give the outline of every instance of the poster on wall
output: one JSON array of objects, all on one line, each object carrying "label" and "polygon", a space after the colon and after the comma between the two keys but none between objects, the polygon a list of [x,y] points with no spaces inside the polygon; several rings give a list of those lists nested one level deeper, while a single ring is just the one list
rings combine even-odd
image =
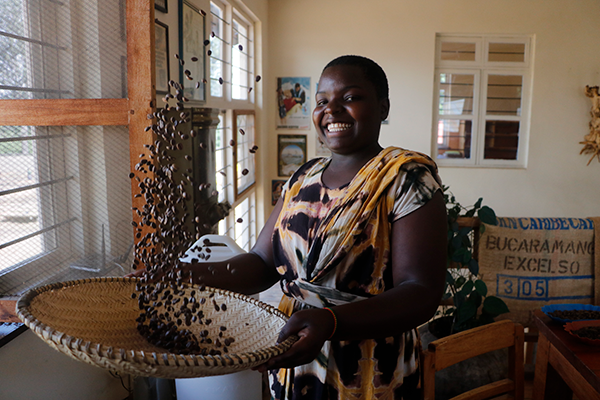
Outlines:
[{"label": "poster on wall", "polygon": [[278,176],[290,176],[302,165],[307,162],[307,139],[306,135],[278,135]]},{"label": "poster on wall", "polygon": [[310,77],[282,77],[277,79],[278,110],[277,111],[278,118],[277,129],[296,129],[309,130],[311,121],[310,90]]}]

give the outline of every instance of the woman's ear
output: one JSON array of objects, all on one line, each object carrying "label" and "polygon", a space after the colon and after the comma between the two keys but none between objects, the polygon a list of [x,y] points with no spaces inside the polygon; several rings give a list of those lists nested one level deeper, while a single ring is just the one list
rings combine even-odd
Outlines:
[{"label": "woman's ear", "polygon": [[387,98],[380,101],[381,107],[381,121],[382,121],[386,120],[389,114],[390,107],[390,103],[389,98]]}]

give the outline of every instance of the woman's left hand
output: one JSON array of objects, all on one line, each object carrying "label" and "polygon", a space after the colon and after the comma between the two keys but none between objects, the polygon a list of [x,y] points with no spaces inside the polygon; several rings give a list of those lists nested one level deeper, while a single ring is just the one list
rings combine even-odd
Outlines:
[{"label": "woman's left hand", "polygon": [[300,339],[290,347],[287,351],[280,355],[272,358],[266,363],[252,369],[263,372],[269,369],[290,368],[309,363],[317,357],[324,343],[331,335],[335,327],[335,322],[330,312],[323,309],[310,309],[299,311],[293,314],[281,331],[278,340],[279,343],[283,342],[290,336],[296,334]]}]

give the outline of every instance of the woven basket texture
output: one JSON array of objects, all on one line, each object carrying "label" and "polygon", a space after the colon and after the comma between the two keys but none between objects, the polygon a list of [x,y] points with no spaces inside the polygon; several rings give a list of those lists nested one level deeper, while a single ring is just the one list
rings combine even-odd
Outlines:
[{"label": "woven basket texture", "polygon": [[[207,298],[206,303],[200,306],[207,318],[213,320],[209,325],[194,323],[190,326],[182,326],[193,332],[198,338],[201,331],[208,330],[210,338],[217,338],[222,325],[227,328],[224,337],[232,337],[236,340],[228,346],[229,353],[211,356],[173,354],[151,344],[138,333],[136,319],[140,313],[137,300],[132,298],[137,278],[98,278],[52,284],[28,291],[17,303],[17,313],[23,322],[36,334],[52,347],[76,359],[110,370],[133,375],[175,379],[227,374],[244,370],[263,363],[272,357],[281,354],[296,341],[296,336],[276,345],[277,336],[287,320],[286,316],[273,307],[244,295],[219,289],[207,288],[203,292],[194,286],[187,288],[185,296],[189,297],[191,290],[196,290],[196,299]],[[216,311],[213,300],[219,305],[226,304],[226,311]]]}]

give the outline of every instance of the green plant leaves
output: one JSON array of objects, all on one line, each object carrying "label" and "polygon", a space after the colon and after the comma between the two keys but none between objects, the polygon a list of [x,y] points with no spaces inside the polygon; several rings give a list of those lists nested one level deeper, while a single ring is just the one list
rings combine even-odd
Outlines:
[{"label": "green plant leaves", "polygon": [[490,225],[497,225],[498,223],[495,212],[490,208],[487,206],[483,206],[478,210],[477,214],[480,220],[484,223]]},{"label": "green plant leaves", "polygon": [[482,296],[487,296],[488,288],[487,290],[487,285],[483,281],[478,279],[474,282],[474,286],[477,293],[478,293]]},{"label": "green plant leaves", "polygon": [[469,261],[468,265],[467,265],[470,272],[475,276],[477,276],[479,273],[479,266],[478,261],[472,258]]},{"label": "green plant leaves", "polygon": [[497,297],[493,296],[489,296],[484,299],[483,305],[483,311],[494,316],[494,317],[504,313],[510,312],[505,302],[501,299]]},{"label": "green plant leaves", "polygon": [[[483,201],[481,197],[470,207],[465,207],[458,203],[448,186],[443,186],[443,191],[448,220],[448,267],[446,278],[444,299],[452,298],[455,308],[449,307],[442,314],[453,317],[453,332],[457,332],[493,322],[495,317],[509,311],[504,301],[496,296],[488,296],[488,287],[479,277],[479,262],[473,258],[473,228],[460,226],[457,221],[459,217],[473,217],[477,216],[482,223],[478,228],[481,235],[485,230],[486,225],[497,225],[498,221],[494,211],[489,206],[482,206]],[[469,274],[464,269],[458,274],[450,272],[459,270],[463,268],[468,268]]]}]

